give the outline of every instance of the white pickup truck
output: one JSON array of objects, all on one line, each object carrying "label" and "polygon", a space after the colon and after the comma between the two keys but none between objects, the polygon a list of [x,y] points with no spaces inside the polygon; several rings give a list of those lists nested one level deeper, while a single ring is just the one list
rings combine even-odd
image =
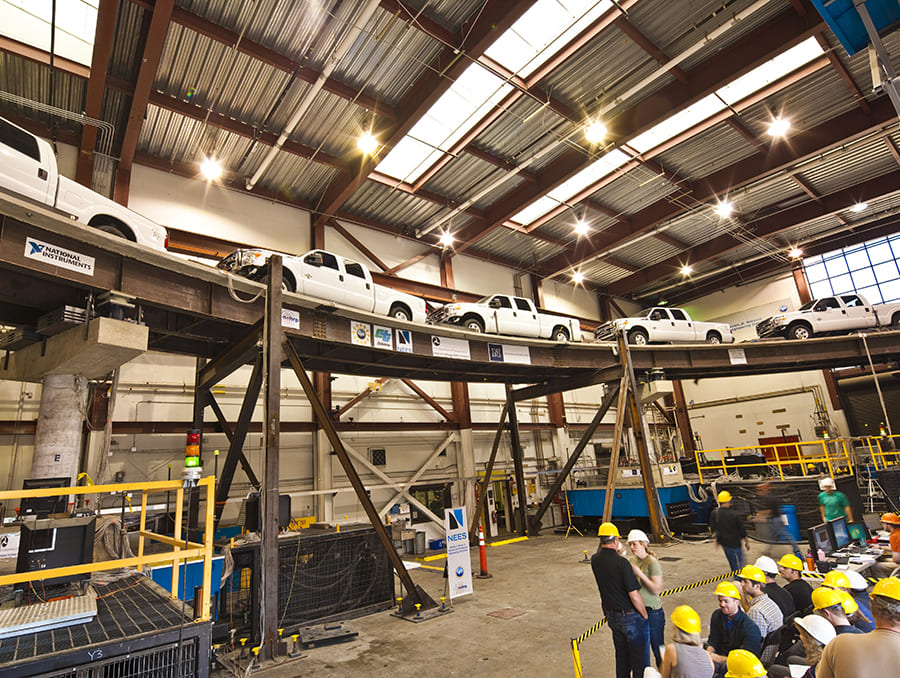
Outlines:
[{"label": "white pickup truck", "polygon": [[[282,290],[292,292],[407,321],[424,322],[426,315],[426,305],[423,299],[373,283],[370,271],[359,263],[323,250],[314,250],[300,256],[282,254],[283,260],[283,277]],[[268,259],[274,252],[262,249],[241,249],[231,253],[219,262],[217,268],[257,281],[265,279],[268,274]]]},{"label": "white pickup truck", "polygon": [[52,146],[46,141],[0,117],[0,188],[21,196],[55,208],[84,224],[154,249],[166,251],[169,237],[164,227],[61,175]]},{"label": "white pickup truck", "polygon": [[495,294],[470,303],[452,303],[444,305],[428,315],[427,322],[434,324],[442,323],[461,326],[472,332],[550,339],[557,341],[581,341],[581,333],[580,322],[576,319],[539,312],[531,300],[507,295]]},{"label": "white pickup truck", "polygon": [[596,341],[614,341],[616,336],[620,331],[624,331],[629,344],[644,345],[651,343],[708,343],[712,344],[733,343],[734,339],[730,326],[726,323],[706,322],[693,321],[685,309],[661,307],[651,307],[641,311],[634,317],[620,318],[605,323],[596,328],[594,334]]},{"label": "white pickup truck", "polygon": [[900,328],[900,303],[870,304],[860,295],[854,293],[812,300],[803,305],[796,311],[787,311],[766,319],[756,326],[757,335],[762,338],[779,336],[797,340],[808,339],[814,335],[837,334],[885,326]]}]

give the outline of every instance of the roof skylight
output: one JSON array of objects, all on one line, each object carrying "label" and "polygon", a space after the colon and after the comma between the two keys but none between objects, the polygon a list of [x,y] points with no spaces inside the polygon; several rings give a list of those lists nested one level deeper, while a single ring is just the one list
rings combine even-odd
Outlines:
[{"label": "roof skylight", "polygon": [[[55,55],[89,66],[91,65],[99,0],[56,0],[56,24]],[[51,44],[52,4],[51,0],[0,0],[0,22],[5,36],[48,52]]]}]

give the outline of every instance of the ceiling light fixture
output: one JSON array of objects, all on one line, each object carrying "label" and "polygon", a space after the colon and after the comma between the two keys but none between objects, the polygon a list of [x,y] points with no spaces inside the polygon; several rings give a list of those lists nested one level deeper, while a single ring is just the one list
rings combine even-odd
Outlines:
[{"label": "ceiling light fixture", "polygon": [[365,155],[371,155],[378,148],[378,139],[371,134],[371,132],[366,131],[357,139],[357,146]]},{"label": "ceiling light fixture", "polygon": [[780,117],[773,120],[770,124],[767,131],[768,134],[773,137],[784,137],[790,128],[791,124],[789,120],[785,118]]},{"label": "ceiling light fixture", "polygon": [[598,121],[590,121],[585,128],[585,138],[592,144],[596,144],[602,142],[608,131],[605,125]]},{"label": "ceiling light fixture", "polygon": [[442,232],[439,238],[439,244],[444,247],[449,247],[454,243],[454,238],[450,232],[446,231]]},{"label": "ceiling light fixture", "polygon": [[862,212],[868,208],[868,204],[865,202],[858,202],[849,208],[851,212],[858,213]]},{"label": "ceiling light fixture", "polygon": [[575,222],[574,227],[574,232],[579,236],[587,234],[590,229],[588,224],[585,220],[580,218]]},{"label": "ceiling light fixture", "polygon": [[572,275],[572,282],[577,285],[583,284],[584,279],[584,274],[580,271],[575,271]]},{"label": "ceiling light fixture", "polygon": [[803,251],[796,247],[792,247],[789,252],[789,257],[793,259],[799,259],[803,255]]},{"label": "ceiling light fixture", "polygon": [[680,270],[680,273],[684,276],[689,276],[692,272],[693,270],[691,266],[687,264],[684,264]]},{"label": "ceiling light fixture", "polygon": [[206,179],[210,181],[214,181],[220,178],[223,173],[223,169],[220,163],[215,158],[206,158],[201,164],[201,172]]},{"label": "ceiling light fixture", "polygon": [[727,218],[731,216],[734,210],[734,204],[727,200],[723,200],[718,202],[714,209],[715,213],[719,216],[723,218]]}]

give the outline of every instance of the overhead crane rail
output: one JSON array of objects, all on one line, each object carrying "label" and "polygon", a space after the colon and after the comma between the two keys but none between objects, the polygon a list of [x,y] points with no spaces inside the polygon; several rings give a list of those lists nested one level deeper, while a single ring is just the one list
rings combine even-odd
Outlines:
[{"label": "overhead crane rail", "polygon": [[[240,341],[264,313],[263,286],[169,254],[147,250],[135,244],[77,224],[50,211],[4,195],[0,200],[0,324],[33,327],[42,314],[66,306],[85,307],[86,300],[114,290],[135,306],[135,320],[149,326],[149,350],[205,357],[220,355],[225,348]],[[514,391],[514,399],[521,400],[621,378],[622,370],[615,344],[587,343],[578,344],[472,334],[448,327],[413,324],[321,302],[301,295],[286,294],[281,323],[307,369],[322,372],[428,380],[534,384]],[[635,371],[639,373],[662,369],[668,379],[709,378],[866,365],[866,353],[860,335],[807,340],[727,345],[636,346],[630,350]],[[873,360],[897,360],[900,331],[872,333],[865,338]],[[73,256],[50,261],[36,256],[35,248],[45,245]]]}]

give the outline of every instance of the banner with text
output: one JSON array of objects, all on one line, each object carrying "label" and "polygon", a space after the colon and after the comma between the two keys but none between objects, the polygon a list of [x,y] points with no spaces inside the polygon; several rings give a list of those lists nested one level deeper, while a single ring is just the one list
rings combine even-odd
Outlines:
[{"label": "banner with text", "polygon": [[447,573],[449,588],[449,595],[451,599],[464,595],[473,593],[472,582],[472,572],[465,512],[464,508],[445,509],[446,546],[447,552]]}]

